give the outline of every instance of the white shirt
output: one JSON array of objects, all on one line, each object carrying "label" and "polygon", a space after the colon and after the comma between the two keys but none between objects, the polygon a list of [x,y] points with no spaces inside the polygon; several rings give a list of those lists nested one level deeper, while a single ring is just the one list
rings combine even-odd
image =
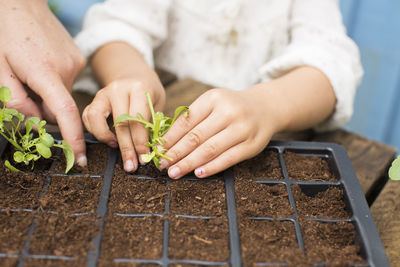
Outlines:
[{"label": "white shirt", "polygon": [[[316,128],[321,130],[332,129],[342,125],[352,116],[354,95],[362,76],[362,71],[358,48],[346,34],[337,0],[110,0],[93,5],[87,13],[82,30],[74,40],[87,58],[105,43],[116,41],[123,41],[133,46],[140,52],[150,66],[156,66],[174,73],[180,78],[189,77],[217,87],[239,90],[247,88],[256,83],[268,81],[282,75],[299,66],[306,65],[312,66],[322,71],[328,78],[335,91],[337,102],[335,112],[328,120]],[[84,88],[90,92],[96,92],[98,88],[90,74],[90,70],[86,68],[74,88]]]}]

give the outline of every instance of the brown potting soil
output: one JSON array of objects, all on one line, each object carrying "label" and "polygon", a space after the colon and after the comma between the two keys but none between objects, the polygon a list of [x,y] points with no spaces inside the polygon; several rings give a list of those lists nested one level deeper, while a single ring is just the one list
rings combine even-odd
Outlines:
[{"label": "brown potting soil", "polygon": [[0,168],[0,208],[11,208],[30,209],[34,208],[37,204],[39,196],[42,190],[43,185],[45,181],[45,177],[39,174],[29,173],[24,174],[12,172],[7,169],[2,165]]},{"label": "brown potting soil", "polygon": [[[68,174],[70,175],[75,174],[87,173],[95,175],[102,175],[104,172],[107,164],[109,152],[110,148],[103,144],[89,144],[86,146],[87,152],[86,150],[87,156],[87,167],[83,168],[77,165],[74,165]],[[64,173],[66,164],[64,155],[60,153],[59,158],[53,171],[57,173]]]},{"label": "brown potting soil", "polygon": [[327,160],[324,159],[317,156],[306,156],[287,151],[284,154],[284,158],[289,177],[289,178],[293,180],[306,181],[337,181],[337,178],[330,169]]},{"label": "brown potting soil", "polygon": [[136,213],[151,214],[163,213],[165,207],[166,189],[166,178],[152,179],[141,179],[134,177],[123,170],[120,164],[116,164],[112,185],[110,197],[108,206],[111,212],[130,214]]},{"label": "brown potting soil", "polygon": [[248,217],[266,217],[283,218],[290,217],[293,213],[293,209],[290,205],[286,188],[284,184],[261,184],[249,179],[244,178],[239,178],[235,181],[236,203],[238,213]]},{"label": "brown potting soil", "polygon": [[[167,180],[165,172],[159,172],[152,163],[140,167],[136,173],[126,174],[119,163],[115,167],[101,241],[99,266],[158,266],[150,263],[114,263],[114,258],[158,260],[162,256],[164,223],[168,223],[169,237],[168,257],[173,260],[181,259],[224,262],[229,260],[230,253],[228,220],[225,215],[227,210],[224,182],[221,175],[206,180]],[[292,186],[305,247],[305,255],[298,244],[293,217],[294,210],[290,205],[286,188],[279,163],[278,152],[267,149],[262,155],[234,167],[236,199],[243,266],[252,266],[257,262],[286,263],[290,266],[306,266],[320,262],[339,266],[365,262],[360,256],[360,249],[355,243],[355,226],[349,222],[326,223],[304,220],[309,217],[343,219],[349,218],[341,189],[333,186],[312,194],[297,185]],[[0,253],[20,253],[25,243],[29,226],[36,221],[29,248],[29,254],[38,255],[72,256],[74,260],[46,259],[26,259],[25,266],[86,266],[87,252],[92,249],[91,241],[99,232],[99,223],[94,214],[97,205],[102,184],[102,177],[94,178],[88,174],[103,174],[108,158],[108,147],[101,145],[88,145],[88,170],[73,169],[87,174],[75,176],[51,176],[51,183],[38,200],[47,178],[38,174],[15,175],[1,169],[0,181],[0,208],[39,208],[33,212],[13,212],[9,210],[0,212]],[[286,165],[291,179],[336,180],[326,160],[318,157],[300,156],[290,152],[285,154]],[[12,266],[16,259],[12,257],[0,258],[0,265]],[[255,180],[274,180],[276,184],[261,184]],[[197,264],[175,263],[170,266],[202,266]],[[167,195],[170,194],[169,212],[165,212]],[[250,217],[272,217],[267,220],[255,220]],[[57,172],[63,172],[64,166],[58,164]],[[89,212],[78,217],[75,213]],[[176,215],[195,215],[191,218]],[[209,219],[195,216],[212,216]],[[147,214],[156,214],[159,216],[144,216]]]},{"label": "brown potting soil", "polygon": [[97,206],[102,184],[102,179],[98,178],[70,176],[69,177],[61,176],[52,176],[51,182],[44,195],[39,200],[40,207],[44,210],[57,211],[67,213],[71,213],[94,212]]},{"label": "brown potting soil", "polygon": [[226,214],[226,200],[224,183],[220,176],[213,179],[206,179],[194,181],[174,181],[168,184],[168,188],[171,193],[170,210],[171,214],[178,214],[202,216],[220,216]]},{"label": "brown potting soil", "polygon": [[332,186],[323,189],[321,187],[319,192],[316,187],[310,188],[316,190],[315,192],[311,191],[312,194],[308,193],[308,194],[303,191],[300,185],[293,185],[292,190],[295,200],[298,214],[303,217],[323,218],[336,219],[349,219],[349,213],[346,209],[346,207],[343,196],[343,190],[338,187]]},{"label": "brown potting soil", "polygon": [[240,163],[234,167],[235,175],[236,178],[240,178],[258,180],[278,180],[283,179],[282,170],[279,161],[278,152],[273,150],[267,149],[262,152],[256,156],[251,159],[244,161]]},{"label": "brown potting soil", "polygon": [[[19,254],[24,246],[29,228],[32,222],[33,217],[31,212],[16,212],[8,211],[4,212],[0,212],[0,253]],[[4,264],[0,266],[5,266]]]},{"label": "brown potting soil", "polygon": [[106,266],[115,258],[130,258],[153,259],[160,259],[162,251],[163,229],[163,222],[162,218],[155,216],[135,217],[110,215],[106,218],[102,240],[100,261]]},{"label": "brown potting soil", "polygon": [[225,216],[209,219],[205,219],[176,217],[172,217],[169,222],[169,248],[168,253],[170,258],[175,259],[187,259],[209,261],[226,261],[229,257],[229,243],[228,222]]},{"label": "brown potting soil", "polygon": [[353,224],[348,222],[336,222],[336,223],[301,220],[300,223],[302,231],[306,253],[308,259],[313,259],[313,262],[328,262],[333,266],[346,266],[352,264],[360,264],[365,262],[359,255],[359,247],[354,245],[355,243],[355,228]]},{"label": "brown potting soil", "polygon": [[80,258],[85,258],[90,247],[92,239],[95,237],[98,232],[98,222],[96,222],[94,215],[73,216],[60,213],[56,214],[48,213],[38,213],[35,229],[32,236],[29,253],[34,254],[46,255],[67,256],[72,256]]}]

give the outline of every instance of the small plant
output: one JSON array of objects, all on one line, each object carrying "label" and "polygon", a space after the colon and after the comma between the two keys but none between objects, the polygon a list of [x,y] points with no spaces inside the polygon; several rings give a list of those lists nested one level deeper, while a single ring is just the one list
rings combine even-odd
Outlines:
[{"label": "small plant", "polygon": [[[8,87],[2,86],[4,87],[0,87],[0,101],[4,104],[0,113],[0,133],[16,150],[13,155],[13,160],[17,163],[23,163],[26,165],[31,165],[32,170],[34,167],[34,163],[42,157],[47,159],[52,156],[51,147],[57,147],[63,149],[67,164],[65,172],[66,173],[71,169],[74,163],[74,154],[72,148],[64,139],[61,144],[56,144],[53,137],[48,133],[44,127],[46,124],[46,120],[41,120],[37,117],[28,118],[25,123],[25,131],[24,135],[21,126],[25,119],[24,115],[20,113],[15,109],[6,108],[6,104],[11,98],[11,94]],[[12,171],[20,171],[7,160],[6,159],[4,165]],[[39,136],[35,138],[32,130],[35,126]]]},{"label": "small plant", "polygon": [[148,129],[149,133],[149,142],[144,145],[151,147],[151,151],[147,154],[141,155],[141,159],[146,163],[152,160],[157,168],[160,167],[160,160],[162,157],[167,159],[171,161],[172,159],[165,155],[166,149],[162,147],[166,141],[162,137],[169,129],[173,124],[178,117],[182,112],[185,117],[189,115],[188,107],[184,106],[179,106],[175,111],[173,118],[166,116],[161,112],[154,112],[153,106],[149,92],[146,92],[146,96],[148,103],[152,116],[152,123],[145,120],[142,115],[138,112],[136,118],[128,114],[123,114],[118,117],[114,124],[114,127],[123,121],[135,121],[144,124],[144,127]]},{"label": "small plant", "polygon": [[400,180],[400,156],[398,156],[392,163],[391,167],[389,169],[389,173],[388,171],[389,177],[393,180]]}]

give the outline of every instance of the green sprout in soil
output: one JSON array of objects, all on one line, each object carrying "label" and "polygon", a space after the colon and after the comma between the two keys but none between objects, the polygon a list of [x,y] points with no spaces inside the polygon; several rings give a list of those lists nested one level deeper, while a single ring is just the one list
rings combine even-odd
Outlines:
[{"label": "green sprout in soil", "polygon": [[[57,147],[63,149],[66,160],[66,173],[71,169],[74,163],[74,154],[72,148],[64,139],[61,144],[56,144],[53,137],[48,133],[44,127],[46,124],[46,120],[41,120],[37,117],[30,117],[25,122],[25,134],[22,130],[22,125],[25,119],[24,115],[20,113],[15,109],[6,108],[6,104],[11,98],[11,93],[8,87],[2,86],[4,87],[0,87],[0,100],[3,104],[0,114],[0,133],[14,148],[13,159],[15,163],[20,164],[31,165],[31,171],[34,167],[34,163],[42,157],[47,159],[52,156],[51,147]],[[12,171],[20,171],[7,160],[6,159],[4,165]],[[34,134],[32,130],[35,127],[38,133],[34,139]]]},{"label": "green sprout in soil", "polygon": [[400,156],[398,156],[392,163],[391,167],[389,169],[389,173],[388,171],[389,177],[393,180],[400,180]]},{"label": "green sprout in soil", "polygon": [[160,167],[160,159],[165,158],[170,161],[174,160],[173,159],[165,155],[166,151],[167,151],[163,146],[166,142],[163,136],[170,128],[182,112],[186,118],[189,114],[188,107],[184,106],[180,106],[176,108],[173,118],[166,116],[161,112],[154,112],[153,106],[149,92],[146,92],[146,96],[151,113],[152,117],[152,122],[146,121],[140,113],[137,113],[136,118],[128,114],[123,114],[118,117],[114,124],[114,128],[118,124],[124,121],[135,121],[143,124],[146,129],[147,127],[149,134],[149,142],[145,144],[147,146],[151,148],[150,152],[141,156],[142,161],[146,163],[150,162],[152,160],[156,167]]}]

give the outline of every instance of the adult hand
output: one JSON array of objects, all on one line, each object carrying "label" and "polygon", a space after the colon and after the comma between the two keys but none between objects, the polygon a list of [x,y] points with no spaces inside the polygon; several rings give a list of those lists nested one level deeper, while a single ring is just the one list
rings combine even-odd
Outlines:
[{"label": "adult hand", "polygon": [[249,158],[260,152],[268,143],[271,137],[280,127],[272,103],[269,107],[258,95],[249,90],[241,91],[233,91],[222,89],[213,89],[200,96],[189,108],[189,117],[180,116],[170,129],[164,136],[166,142],[165,147],[169,151],[165,154],[172,158],[172,163],[162,158],[161,169],[169,166],[168,173],[171,178],[179,178],[191,171],[195,170],[195,175],[200,178],[206,177],[219,172],[241,161]]},{"label": "adult hand", "polygon": [[[116,147],[118,142],[124,164],[125,171],[132,172],[136,170],[138,165],[138,160],[141,161],[140,156],[149,152],[149,147],[145,146],[148,141],[148,129],[138,122],[126,121],[120,123],[115,127],[116,137],[110,130],[107,123],[107,119],[112,112],[114,122],[121,114],[128,113],[135,117],[138,112],[148,121],[152,118],[145,95],[146,91],[150,92],[151,97],[155,111],[162,110],[165,102],[165,93],[164,89],[155,73],[152,72],[148,75],[120,79],[112,82],[97,93],[91,104],[86,107],[82,116],[86,129],[90,132],[100,141],[107,144],[112,147]],[[148,80],[142,78],[148,76]]]},{"label": "adult hand", "polygon": [[85,145],[82,125],[77,107],[70,93],[75,79],[86,63],[71,37],[49,9],[45,0],[26,1],[18,0],[0,0],[0,15],[1,19],[0,28],[0,85],[9,87],[13,98],[7,105],[11,108],[15,108],[29,117],[36,116],[51,122],[57,122],[63,137],[73,148],[77,163],[82,166],[86,165]]}]

